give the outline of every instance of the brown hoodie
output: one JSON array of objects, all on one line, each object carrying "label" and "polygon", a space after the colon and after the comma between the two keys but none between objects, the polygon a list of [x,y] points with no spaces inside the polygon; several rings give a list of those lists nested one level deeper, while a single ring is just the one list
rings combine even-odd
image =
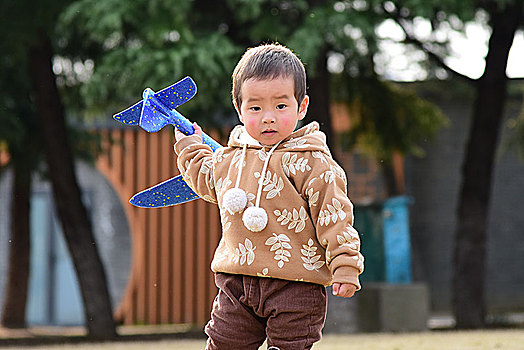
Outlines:
[{"label": "brown hoodie", "polygon": [[[358,233],[353,227],[353,206],[347,195],[347,183],[345,172],[332,158],[325,141],[325,134],[320,131],[318,122],[312,122],[292,134],[274,147],[263,146],[248,135],[243,126],[237,126],[231,133],[227,147],[218,148],[215,153],[195,135],[186,137],[175,143],[175,150],[178,155],[178,167],[189,186],[203,199],[218,204],[220,209],[223,234],[211,265],[212,271],[310,282],[328,286],[334,282],[355,284],[360,290],[359,276],[362,272],[364,259],[360,252],[360,241]],[[260,206],[267,214],[267,226],[258,232],[248,229],[242,219],[244,209],[237,213],[230,209],[229,204],[224,205],[224,194],[233,187],[241,188],[247,195],[247,207]],[[259,182],[264,167],[268,167],[263,182]]]}]

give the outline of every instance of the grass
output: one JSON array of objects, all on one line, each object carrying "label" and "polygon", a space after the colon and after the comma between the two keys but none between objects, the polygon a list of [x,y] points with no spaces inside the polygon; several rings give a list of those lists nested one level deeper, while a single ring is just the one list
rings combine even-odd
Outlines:
[{"label": "grass", "polygon": [[[400,334],[385,334],[381,333],[369,334],[327,335],[318,343],[314,346],[315,350],[422,350],[489,350],[501,349],[506,350],[517,350],[524,349],[524,329],[506,330],[457,331],[440,331]],[[9,347],[10,349],[57,350],[73,349],[78,350],[98,349],[103,350],[159,350],[176,349],[191,350],[204,349],[206,341],[202,339],[192,340],[170,340],[100,343],[89,343],[20,347]],[[266,349],[265,345],[260,349]]]}]

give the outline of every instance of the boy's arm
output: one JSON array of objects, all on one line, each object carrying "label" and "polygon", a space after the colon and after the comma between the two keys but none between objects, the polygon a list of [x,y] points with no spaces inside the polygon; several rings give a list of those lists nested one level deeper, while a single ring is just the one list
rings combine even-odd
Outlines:
[{"label": "boy's arm", "polygon": [[324,156],[312,158],[312,169],[303,185],[303,193],[309,204],[310,214],[316,229],[317,239],[326,250],[326,262],[332,273],[334,285],[333,291],[335,295],[346,296],[351,296],[355,291],[360,289],[359,275],[363,272],[363,257],[360,253],[360,240],[358,232],[353,227],[353,205],[347,196],[347,183],[345,173],[339,165],[330,157]]},{"label": "boy's arm", "polygon": [[173,147],[178,156],[177,163],[179,169],[185,181],[200,197],[209,202],[216,203],[216,195],[214,189],[213,166],[213,152],[210,147],[202,143],[202,129],[195,123],[192,124],[196,132],[192,135],[187,136],[175,128],[175,137],[177,141]]}]

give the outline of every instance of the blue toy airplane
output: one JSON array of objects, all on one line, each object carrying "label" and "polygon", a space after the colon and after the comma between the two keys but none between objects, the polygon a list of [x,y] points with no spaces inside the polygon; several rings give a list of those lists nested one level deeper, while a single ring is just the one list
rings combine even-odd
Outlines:
[{"label": "blue toy airplane", "polygon": [[[135,126],[137,125],[149,132],[156,132],[162,129],[167,124],[173,125],[185,134],[190,135],[194,133],[193,124],[175,109],[196,95],[197,90],[196,85],[190,77],[186,77],[178,82],[156,93],[147,87],[143,93],[143,99],[127,109],[114,115],[114,119],[126,125]],[[170,206],[190,201],[199,198],[184,181],[181,174],[136,194],[130,199],[130,203],[136,206],[149,208]],[[222,146],[203,132],[203,142],[211,147],[213,151]]]}]

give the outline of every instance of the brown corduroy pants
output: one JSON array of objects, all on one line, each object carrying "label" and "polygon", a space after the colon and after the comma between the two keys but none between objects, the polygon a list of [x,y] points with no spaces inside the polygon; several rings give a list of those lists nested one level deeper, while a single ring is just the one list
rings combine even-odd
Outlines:
[{"label": "brown corduroy pants", "polygon": [[215,282],[219,290],[214,302],[210,320],[204,329],[208,337],[206,349],[211,350],[219,349],[224,350],[258,350],[267,337],[269,349],[289,350],[310,349],[314,343],[321,339],[321,332],[325,321],[327,302],[325,286],[311,283],[288,281],[279,279],[215,273]]}]

